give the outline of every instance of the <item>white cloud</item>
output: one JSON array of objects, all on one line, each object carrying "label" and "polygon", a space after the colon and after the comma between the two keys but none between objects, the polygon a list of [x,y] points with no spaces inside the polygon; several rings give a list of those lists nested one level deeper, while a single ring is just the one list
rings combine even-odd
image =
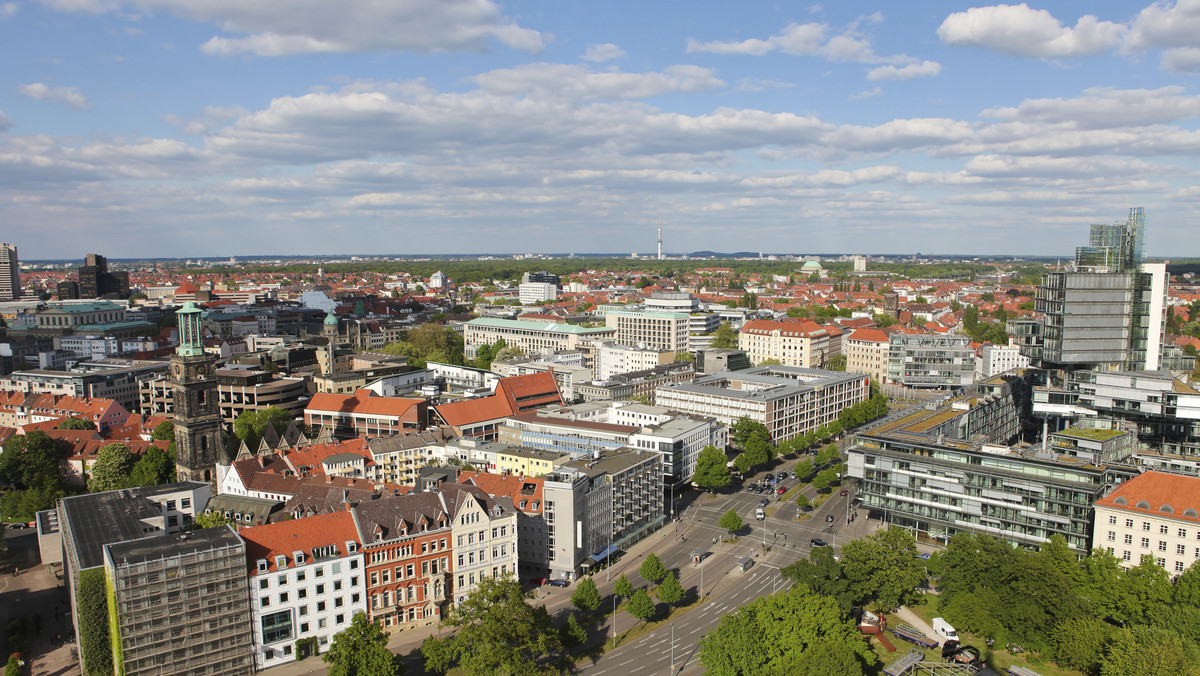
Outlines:
[{"label": "white cloud", "polygon": [[626,54],[618,45],[612,43],[590,44],[582,58],[585,60],[597,63],[605,62],[619,58]]},{"label": "white cloud", "polygon": [[724,86],[724,82],[714,76],[711,70],[696,66],[684,65],[670,66],[660,73],[627,73],[616,71],[591,72],[586,66],[539,63],[492,71],[473,77],[474,81],[486,92],[501,95],[539,95],[581,100],[604,99],[638,99],[654,97],[667,92],[694,92]]},{"label": "white cloud", "polygon": [[942,41],[948,45],[981,47],[1013,55],[1037,58],[1067,58],[1098,54],[1118,46],[1128,29],[1122,24],[1099,20],[1093,15],[1082,15],[1073,28],[1064,25],[1047,10],[1035,10],[1023,3],[1019,5],[999,5],[973,8],[951,14],[944,20],[937,32]]},{"label": "white cloud", "polygon": [[40,101],[60,103],[64,103],[74,109],[81,111],[90,109],[91,103],[74,87],[51,87],[43,83],[32,83],[18,86],[17,91],[18,93]]},{"label": "white cloud", "polygon": [[1189,47],[1200,46],[1200,3],[1195,0],[1179,0],[1175,2],[1161,1],[1155,2],[1144,8],[1133,21],[1131,28],[1125,40],[1124,47],[1127,51],[1140,51],[1150,49],[1163,49],[1175,47]]},{"label": "white cloud", "polygon": [[769,90],[791,88],[796,86],[792,83],[780,81],[755,78],[742,78],[737,83],[736,87],[739,91],[752,92],[757,92]]},{"label": "white cloud", "polygon": [[130,10],[148,13],[163,12],[192,21],[215,24],[232,36],[214,36],[201,46],[205,53],[223,55],[246,53],[269,56],[309,53],[345,53],[375,51],[441,52],[486,49],[492,39],[514,49],[539,53],[545,43],[540,32],[520,26],[505,18],[492,0],[409,0],[405,1],[345,0],[336,3],[323,0],[261,0],[254,2],[230,0],[40,0],[58,11],[99,13]]},{"label": "white cloud", "polygon": [[1169,49],[1164,52],[1161,64],[1163,70],[1179,73],[1200,73],[1200,47],[1178,47]]},{"label": "white cloud", "polygon": [[0,109],[0,133],[12,128],[13,124],[9,118]]},{"label": "white cloud", "polygon": [[1022,123],[1039,122],[1067,125],[1073,128],[1093,129],[1164,124],[1194,118],[1200,116],[1200,96],[1189,96],[1181,86],[1168,86],[1153,90],[1121,90],[1110,88],[1092,88],[1084,90],[1082,96],[1064,99],[1029,99],[1014,107],[987,109],[980,114],[985,117]]},{"label": "white cloud", "polygon": [[861,100],[876,97],[882,95],[883,91],[879,85],[870,90],[867,90],[853,94],[848,97],[848,100]]},{"label": "white cloud", "polygon": [[941,70],[941,64],[936,62],[926,60],[921,63],[916,63],[899,67],[892,65],[880,66],[869,71],[866,78],[871,81],[886,80],[910,80],[918,77],[937,76]]},{"label": "white cloud", "polygon": [[[903,64],[913,62],[913,58],[904,55],[882,56],[875,53],[870,39],[859,33],[856,22],[840,32],[834,32],[829,25],[824,23],[790,23],[780,32],[765,39],[751,38],[740,41],[718,41],[702,42],[691,38],[687,40],[686,51],[693,53],[703,52],[725,55],[752,55],[759,56],[774,52],[795,55],[817,56],[833,61],[868,63],[892,63]],[[863,18],[861,22],[874,23],[882,22],[883,16],[877,13]]]},{"label": "white cloud", "polygon": [[14,16],[18,10],[18,4],[14,2],[8,2],[0,4],[0,19],[8,18]]}]

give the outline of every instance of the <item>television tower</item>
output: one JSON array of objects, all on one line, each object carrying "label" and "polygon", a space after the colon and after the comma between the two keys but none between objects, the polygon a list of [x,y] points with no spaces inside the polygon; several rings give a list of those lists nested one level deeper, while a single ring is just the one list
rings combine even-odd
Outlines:
[{"label": "television tower", "polygon": [[661,218],[658,227],[658,238],[657,259],[662,260],[664,259],[662,247],[662,233]]}]

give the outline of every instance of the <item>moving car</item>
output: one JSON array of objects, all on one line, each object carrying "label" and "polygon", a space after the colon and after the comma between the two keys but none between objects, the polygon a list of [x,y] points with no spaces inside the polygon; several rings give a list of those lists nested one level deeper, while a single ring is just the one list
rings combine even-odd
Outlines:
[{"label": "moving car", "polygon": [[839,495],[842,496],[847,496],[848,494],[848,490],[844,488],[840,491]]},{"label": "moving car", "polygon": [[776,490],[777,494],[782,494],[786,493],[787,489],[783,487],[780,487]]},{"label": "moving car", "polygon": [[765,511],[760,507],[755,510],[755,516],[757,520],[765,520]]},{"label": "moving car", "polygon": [[759,507],[763,507],[767,506],[770,502],[768,498],[764,498],[760,500]]},{"label": "moving car", "polygon": [[553,579],[548,582],[549,586],[562,587],[567,587],[571,584],[568,580],[558,579]]},{"label": "moving car", "polygon": [[831,513],[830,515],[827,515],[826,520],[828,522],[832,522],[834,521],[834,517]]},{"label": "moving car", "polygon": [[827,542],[820,538],[814,538],[810,540],[810,544],[815,547],[829,546]]}]

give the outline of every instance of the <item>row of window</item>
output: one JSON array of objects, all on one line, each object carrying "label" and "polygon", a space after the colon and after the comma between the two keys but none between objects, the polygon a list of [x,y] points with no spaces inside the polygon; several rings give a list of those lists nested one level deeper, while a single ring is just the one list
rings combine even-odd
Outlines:
[{"label": "row of window", "polygon": [[[1141,537],[1140,542],[1140,547],[1146,549],[1150,548],[1150,538],[1146,537]],[[1184,544],[1178,543],[1175,548],[1176,554],[1183,555],[1187,552]],[[1156,547],[1160,551],[1167,551],[1168,545],[1167,541],[1159,540]],[[1133,545],[1133,537],[1130,533],[1123,536],[1124,545]],[[1116,541],[1116,531],[1108,531],[1107,536],[1108,541]],[[1200,558],[1200,547],[1196,547],[1194,558]]]},{"label": "row of window", "polygon": [[[1178,538],[1188,538],[1188,529],[1181,527],[1175,531]],[[1159,533],[1164,535],[1169,534],[1170,530],[1169,526],[1165,524],[1160,524],[1158,530]],[[1135,528],[1135,520],[1127,517],[1124,521],[1124,528]],[[1151,531],[1151,522],[1147,521],[1141,521],[1140,526],[1141,530],[1146,531]],[[1108,521],[1109,525],[1114,525],[1118,524],[1118,516],[1109,514]],[[1196,539],[1200,540],[1200,529],[1196,529]]]},{"label": "row of window", "polygon": [[[281,573],[276,576],[277,586],[286,586],[289,581],[289,573]],[[294,582],[302,582],[306,580],[308,571],[304,569],[296,569]],[[270,576],[263,576],[259,578],[259,590],[270,589]],[[322,578],[325,574],[325,567],[322,565],[311,568],[314,578]],[[330,568],[332,575],[339,575],[342,571],[342,562],[333,562]],[[358,570],[358,559],[350,559],[349,570]],[[357,577],[353,577],[351,584],[357,584]],[[340,586],[341,582],[339,579],[335,584]]]}]

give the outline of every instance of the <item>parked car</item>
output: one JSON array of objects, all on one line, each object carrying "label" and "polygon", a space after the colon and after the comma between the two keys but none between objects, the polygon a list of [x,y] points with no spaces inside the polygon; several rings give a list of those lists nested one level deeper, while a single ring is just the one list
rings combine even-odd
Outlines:
[{"label": "parked car", "polygon": [[536,577],[529,580],[529,583],[533,585],[544,585],[547,583],[547,579],[544,577]]},{"label": "parked car", "polygon": [[780,472],[778,475],[778,479],[781,481],[785,480],[789,477],[787,472]]},{"label": "parked car", "polygon": [[780,487],[776,490],[777,494],[783,494],[787,492],[787,489],[783,487]]},{"label": "parked car", "polygon": [[767,506],[770,502],[768,498],[764,498],[760,500],[759,507],[763,507]]},{"label": "parked car", "polygon": [[827,542],[820,538],[814,538],[810,540],[810,544],[815,547],[819,547],[828,546]]},{"label": "parked car", "polygon": [[562,587],[567,587],[571,584],[568,580],[558,579],[553,579],[548,582],[549,586]]},{"label": "parked car", "polygon": [[795,471],[794,470],[790,472],[789,473],[789,478],[793,479],[797,479],[797,475]]}]

